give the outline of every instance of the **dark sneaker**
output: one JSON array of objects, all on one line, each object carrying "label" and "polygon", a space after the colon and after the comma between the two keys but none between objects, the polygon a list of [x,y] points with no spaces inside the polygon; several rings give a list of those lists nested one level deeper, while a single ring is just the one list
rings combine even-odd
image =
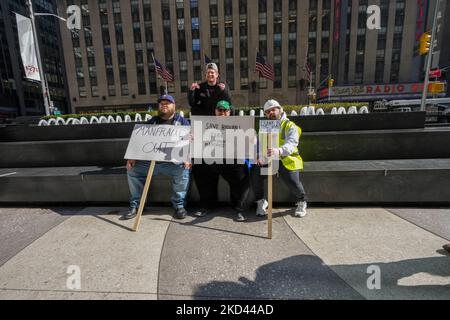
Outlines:
[{"label": "dark sneaker", "polygon": [[238,212],[235,220],[238,222],[243,222],[247,220],[247,219],[243,213],[239,212]]},{"label": "dark sneaker", "polygon": [[180,220],[186,218],[187,212],[184,208],[178,208],[176,209],[175,210],[175,218]]},{"label": "dark sneaker", "polygon": [[450,253],[450,243],[448,244],[447,244],[443,246],[444,250],[445,250]]},{"label": "dark sneaker", "polygon": [[128,212],[129,213],[124,214],[121,218],[121,220],[129,220],[135,218],[137,214],[137,208],[130,208]]},{"label": "dark sneaker", "polygon": [[194,213],[194,216],[199,217],[203,217],[207,215],[209,213],[207,209],[202,208],[202,209],[199,210]]}]

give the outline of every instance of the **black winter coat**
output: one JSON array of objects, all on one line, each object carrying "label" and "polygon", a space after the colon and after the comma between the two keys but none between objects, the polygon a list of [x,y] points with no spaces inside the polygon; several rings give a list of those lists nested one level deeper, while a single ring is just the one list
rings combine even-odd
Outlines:
[{"label": "black winter coat", "polygon": [[201,116],[211,116],[215,115],[215,109],[218,102],[222,100],[225,100],[231,103],[231,101],[227,87],[222,91],[218,85],[213,86],[209,86],[207,82],[200,83],[200,88],[193,91],[189,89],[188,96],[189,104],[191,108],[191,114]]}]

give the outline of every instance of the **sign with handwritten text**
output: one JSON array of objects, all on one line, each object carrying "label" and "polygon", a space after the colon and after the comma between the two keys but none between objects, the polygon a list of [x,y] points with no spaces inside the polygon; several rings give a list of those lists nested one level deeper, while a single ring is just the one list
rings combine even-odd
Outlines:
[{"label": "sign with handwritten text", "polygon": [[259,132],[262,133],[279,133],[281,130],[281,122],[277,120],[260,120],[259,127]]},{"label": "sign with handwritten text", "polygon": [[253,155],[256,142],[256,134],[254,128],[254,117],[220,116],[192,116],[191,121],[193,138],[193,158],[196,159],[239,159],[237,160],[253,159]]},{"label": "sign with handwritten text", "polygon": [[155,125],[143,124],[137,124],[134,128],[128,146],[126,153],[124,158],[132,160],[142,160],[168,162],[180,163],[189,161],[189,154],[190,142],[189,138],[190,130],[190,126]]}]

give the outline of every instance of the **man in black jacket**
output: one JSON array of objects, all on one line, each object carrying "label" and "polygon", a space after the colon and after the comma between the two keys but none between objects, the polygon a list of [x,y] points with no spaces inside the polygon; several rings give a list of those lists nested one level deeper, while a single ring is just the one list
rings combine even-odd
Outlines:
[{"label": "man in black jacket", "polygon": [[196,83],[196,82],[192,84],[188,95],[189,104],[191,108],[191,114],[194,115],[214,116],[216,106],[219,101],[225,100],[231,103],[229,93],[224,83],[219,83],[219,74],[217,65],[214,63],[209,63],[207,66],[206,77],[206,81],[200,84]]}]

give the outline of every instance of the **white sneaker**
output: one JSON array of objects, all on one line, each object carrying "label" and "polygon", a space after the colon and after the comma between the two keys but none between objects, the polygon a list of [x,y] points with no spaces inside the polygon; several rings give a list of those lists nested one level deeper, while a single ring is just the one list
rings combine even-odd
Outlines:
[{"label": "white sneaker", "polygon": [[295,211],[295,217],[299,217],[301,218],[305,217],[307,213],[306,210],[307,206],[307,202],[305,201],[301,201],[297,203],[297,207]]},{"label": "white sneaker", "polygon": [[258,201],[257,202],[256,216],[266,216],[267,214],[268,202],[264,199],[262,199]]}]

